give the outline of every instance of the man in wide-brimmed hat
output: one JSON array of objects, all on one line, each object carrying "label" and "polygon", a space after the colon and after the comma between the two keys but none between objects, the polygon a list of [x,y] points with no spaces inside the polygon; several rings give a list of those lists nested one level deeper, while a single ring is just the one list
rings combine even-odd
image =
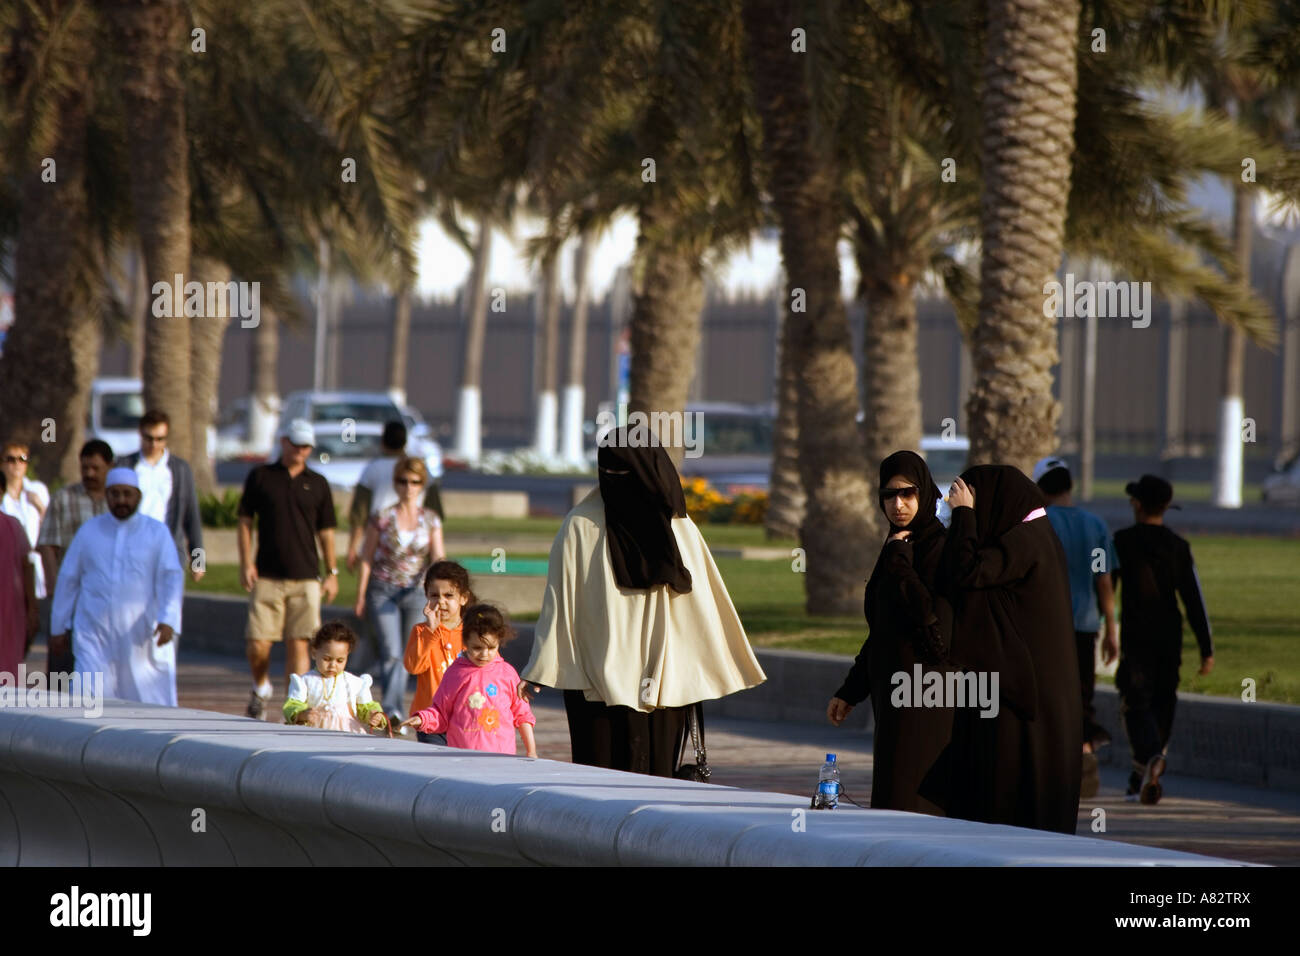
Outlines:
[{"label": "man in wide-brimmed hat", "polygon": [[1164,793],[1160,779],[1166,768],[1165,754],[1171,734],[1181,662],[1182,620],[1177,601],[1180,596],[1203,657],[1199,674],[1209,674],[1214,662],[1210,627],[1189,543],[1163,525],[1164,513],[1173,506],[1173,488],[1169,481],[1146,473],[1126,487],[1137,523],[1114,534],[1119,563],[1115,576],[1122,587],[1121,620],[1121,658],[1116,680],[1134,763],[1126,798],[1154,805]]}]

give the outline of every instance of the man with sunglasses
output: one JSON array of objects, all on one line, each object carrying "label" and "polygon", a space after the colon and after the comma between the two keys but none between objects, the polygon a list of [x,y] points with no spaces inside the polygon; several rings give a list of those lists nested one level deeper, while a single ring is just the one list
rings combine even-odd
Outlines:
[{"label": "man with sunglasses", "polygon": [[171,454],[167,446],[169,434],[169,418],[164,411],[150,410],[143,415],[139,424],[141,451],[123,457],[118,464],[136,471],[142,496],[138,511],[167,525],[174,540],[182,568],[191,567],[192,580],[199,582],[205,571],[194,568],[192,559],[195,551],[203,548],[201,521],[196,489],[191,468],[185,460]]},{"label": "man with sunglasses", "polygon": [[[286,640],[286,691],[291,674],[303,674],[310,668],[308,641],[321,624],[320,600],[332,601],[339,590],[334,545],[335,512],[329,484],[323,475],[305,467],[315,441],[312,423],[296,418],[280,433],[281,456],[276,462],[256,467],[248,474],[239,506],[238,542],[242,585],[251,594],[245,646],[254,682],[246,715],[261,720],[273,690],[269,678],[271,643]],[[252,557],[252,534],[256,520],[258,539],[256,558]],[[324,556],[325,574],[320,573],[320,556]]]}]

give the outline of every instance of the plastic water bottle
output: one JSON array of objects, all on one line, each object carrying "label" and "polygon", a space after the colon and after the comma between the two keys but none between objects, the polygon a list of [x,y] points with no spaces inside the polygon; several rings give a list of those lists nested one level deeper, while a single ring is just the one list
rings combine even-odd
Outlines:
[{"label": "plastic water bottle", "polygon": [[825,764],[820,768],[817,792],[814,805],[816,809],[836,809],[841,790],[840,779],[835,753],[827,753]]}]

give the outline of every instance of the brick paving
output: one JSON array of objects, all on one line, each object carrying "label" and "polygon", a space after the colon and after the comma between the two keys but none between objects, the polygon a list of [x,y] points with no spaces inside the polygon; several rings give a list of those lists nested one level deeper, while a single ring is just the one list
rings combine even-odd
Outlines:
[{"label": "brick paving", "polygon": [[[1166,797],[1154,808],[1124,801],[1125,771],[1103,767],[1101,793],[1080,807],[1078,834],[1264,864],[1300,866],[1300,795],[1167,774],[1164,780]],[[714,784],[791,794],[795,805],[805,805],[815,781],[826,752],[836,751],[847,795],[865,806],[870,799],[871,737],[814,725],[714,718],[705,727]],[[184,651],[178,678],[180,706],[243,715],[251,684],[245,663],[238,658]],[[559,693],[545,690],[535,702],[537,747],[540,757],[562,761],[570,760],[567,725]],[[272,663],[277,705],[283,700],[283,664]],[[1095,808],[1105,810],[1105,833],[1092,833]],[[267,719],[279,721],[278,707],[270,708]]]}]

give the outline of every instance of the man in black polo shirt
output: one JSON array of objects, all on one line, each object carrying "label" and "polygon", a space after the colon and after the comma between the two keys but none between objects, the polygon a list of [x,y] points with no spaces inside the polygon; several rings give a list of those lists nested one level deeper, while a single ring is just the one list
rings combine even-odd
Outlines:
[{"label": "man in black polo shirt", "polygon": [[[290,675],[305,673],[310,667],[308,641],[320,625],[320,600],[332,601],[339,590],[334,548],[335,513],[329,484],[323,476],[305,467],[315,439],[311,423],[295,418],[280,435],[281,453],[279,461],[255,468],[248,474],[240,504],[238,540],[242,586],[251,593],[247,633],[247,654],[254,682],[247,715],[260,720],[273,690],[268,676],[271,644],[286,638],[286,691]],[[251,557],[254,518],[258,528],[258,546],[255,564]],[[324,557],[326,572],[322,581],[316,540]]]}]

